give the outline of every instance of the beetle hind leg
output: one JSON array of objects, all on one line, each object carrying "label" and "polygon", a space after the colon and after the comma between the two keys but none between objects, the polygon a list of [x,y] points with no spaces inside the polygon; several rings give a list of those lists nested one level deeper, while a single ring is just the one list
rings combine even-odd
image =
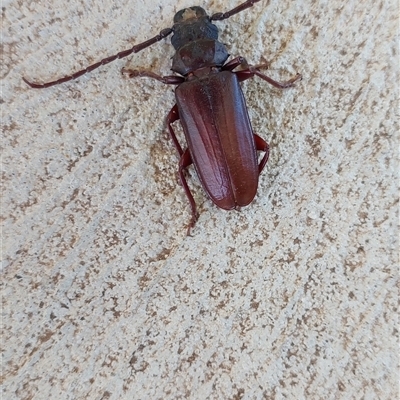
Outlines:
[{"label": "beetle hind leg", "polygon": [[268,160],[269,156],[269,145],[266,141],[256,134],[254,134],[254,138],[256,146],[257,151],[261,151],[265,152],[265,153],[258,166],[259,171],[259,175],[261,173],[265,166]]},{"label": "beetle hind leg", "polygon": [[187,235],[190,236],[190,231],[194,226],[199,216],[196,205],[195,201],[189,187],[186,179],[184,175],[184,170],[192,164],[191,154],[187,148],[182,155],[179,162],[179,172],[180,180],[190,204],[192,213],[192,217],[187,230]]}]

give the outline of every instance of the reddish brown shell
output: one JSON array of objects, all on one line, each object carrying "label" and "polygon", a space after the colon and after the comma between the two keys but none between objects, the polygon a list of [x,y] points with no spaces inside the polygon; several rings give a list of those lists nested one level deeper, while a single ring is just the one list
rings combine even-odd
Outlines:
[{"label": "reddish brown shell", "polygon": [[257,190],[259,174],[256,149],[253,133],[241,87],[235,74],[229,71],[223,71],[186,81],[176,88],[176,97],[179,114],[188,145],[192,160],[202,185],[214,203],[219,207],[227,210],[247,205],[254,199]]}]

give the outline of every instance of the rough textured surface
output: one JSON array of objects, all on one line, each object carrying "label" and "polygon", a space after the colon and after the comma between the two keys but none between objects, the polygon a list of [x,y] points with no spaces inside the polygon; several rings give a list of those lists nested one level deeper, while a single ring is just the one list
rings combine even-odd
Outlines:
[{"label": "rough textured surface", "polygon": [[[51,0],[44,2],[5,1],[2,74],[3,174],[3,399],[27,399],[392,399],[397,397],[397,205],[398,83],[398,9],[395,1],[260,1],[250,10],[218,24],[223,42],[228,44],[232,55],[245,55],[251,63],[271,61],[270,76],[284,80],[300,71],[304,78],[295,88],[280,92],[257,78],[243,84],[254,129],[271,144],[271,158],[261,178],[256,200],[240,212],[220,211],[205,197],[194,172],[190,180],[201,214],[191,238],[185,235],[190,211],[182,189],[176,182],[177,157],[165,133],[165,116],[174,103],[173,88],[148,79],[127,80],[119,75],[125,65],[168,74],[173,50],[168,39],[130,58],[115,62],[73,82],[44,90],[29,89],[21,80],[21,75],[43,81],[69,73],[148,38],[170,25],[175,11],[194,4],[192,0],[142,2]],[[201,3],[211,13],[233,8],[240,0],[217,1]]]}]

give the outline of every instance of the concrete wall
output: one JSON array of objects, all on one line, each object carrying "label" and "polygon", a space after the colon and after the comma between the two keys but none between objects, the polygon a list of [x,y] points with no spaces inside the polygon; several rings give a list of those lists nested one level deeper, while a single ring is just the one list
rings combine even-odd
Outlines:
[{"label": "concrete wall", "polygon": [[[3,145],[3,397],[9,399],[392,399],[397,397],[396,285],[397,281],[398,167],[398,5],[393,1],[315,1],[263,0],[241,14],[219,24],[221,41],[227,44],[232,56],[243,55],[253,64],[270,61],[269,76],[282,81],[300,72],[304,79],[293,88],[281,92],[258,78],[242,83],[254,130],[271,144],[271,157],[260,179],[258,193],[253,203],[239,212],[218,210],[206,196],[193,169],[187,176],[201,215],[189,238],[185,232],[191,213],[182,188],[177,182],[177,155],[166,135],[165,116],[174,103],[173,87],[148,79],[125,79],[120,72],[122,67],[147,69],[168,75],[173,51],[169,38],[136,55],[112,63],[73,82],[42,90],[31,90],[20,77],[44,81],[70,73],[142,41],[171,25],[175,11],[195,4],[192,0],[117,1],[50,1],[42,2],[5,1],[2,103]],[[210,13],[234,8],[240,0],[199,2]]]}]

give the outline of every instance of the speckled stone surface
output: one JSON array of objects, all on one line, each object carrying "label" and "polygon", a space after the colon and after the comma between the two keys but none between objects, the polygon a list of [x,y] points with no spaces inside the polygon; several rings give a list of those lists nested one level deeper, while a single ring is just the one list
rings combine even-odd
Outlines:
[{"label": "speckled stone surface", "polygon": [[[32,90],[21,80],[22,76],[43,81],[65,75],[147,39],[170,25],[175,11],[196,4],[192,0],[164,1],[95,2],[69,1],[23,2],[3,1],[2,121],[3,217],[2,336],[2,399],[395,399],[398,394],[397,322],[398,244],[398,81],[398,7],[396,1],[260,1],[253,8],[217,25],[232,56],[243,55],[253,64],[270,61],[269,76],[284,80],[301,71],[304,81],[283,92],[256,78],[242,84],[254,130],[271,144],[271,157],[259,183],[258,195],[252,204],[238,212],[219,211],[206,197],[193,170],[188,177],[201,214],[191,238],[185,235],[190,212],[182,187],[177,184],[177,156],[165,133],[165,116],[174,103],[173,88],[149,79],[125,79],[119,72],[125,66],[168,74],[173,50],[167,39],[128,59],[119,60],[67,84],[43,90]],[[240,0],[197,3],[212,13],[236,7]]]}]

